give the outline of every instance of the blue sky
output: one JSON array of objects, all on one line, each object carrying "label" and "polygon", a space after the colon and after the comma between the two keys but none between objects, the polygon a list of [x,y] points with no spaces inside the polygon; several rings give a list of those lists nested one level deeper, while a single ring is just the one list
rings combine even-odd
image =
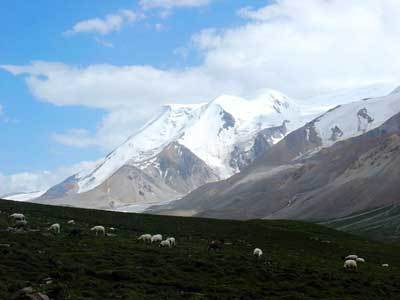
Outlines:
[{"label": "blue sky", "polygon": [[[184,58],[175,54],[175,50],[186,45],[192,34],[206,27],[223,27],[242,22],[235,14],[237,9],[252,1],[239,1],[221,0],[204,7],[174,9],[169,17],[159,17],[160,10],[148,12],[150,16],[140,22],[126,26],[119,31],[106,36],[85,34],[67,37],[62,34],[78,21],[107,15],[122,9],[138,9],[138,3],[134,1],[85,0],[75,1],[63,1],[43,0],[33,1],[18,0],[14,1],[4,1],[0,4],[2,13],[1,23],[0,64],[24,65],[36,60],[60,62],[77,65],[106,64],[121,65],[151,65],[163,68],[189,66],[198,63],[200,58],[195,55]],[[0,125],[0,133],[3,142],[0,158],[0,172],[4,174],[51,169],[64,165],[97,158],[104,154],[106,150],[96,147],[91,147],[87,149],[67,147],[51,139],[52,133],[65,131],[69,128],[84,128],[93,132],[105,113],[102,109],[88,108],[80,106],[58,106],[40,101],[30,93],[24,82],[24,77],[15,77],[3,70],[0,73],[0,103],[3,108],[4,118]],[[113,48],[107,47],[96,42],[96,37],[113,44]],[[160,23],[164,28],[158,31],[153,27]]]},{"label": "blue sky", "polygon": [[64,1],[42,0],[31,1],[14,0],[0,2],[0,135],[2,139],[0,154],[0,193],[40,189],[47,187],[106,154],[136,130],[157,111],[160,105],[171,102],[191,103],[208,101],[222,93],[228,93],[250,98],[257,89],[274,88],[298,99],[335,90],[398,80],[400,71],[400,62],[397,58],[400,49],[400,9],[396,0],[356,0],[352,1],[296,0],[265,1],[261,0],[95,0]]}]

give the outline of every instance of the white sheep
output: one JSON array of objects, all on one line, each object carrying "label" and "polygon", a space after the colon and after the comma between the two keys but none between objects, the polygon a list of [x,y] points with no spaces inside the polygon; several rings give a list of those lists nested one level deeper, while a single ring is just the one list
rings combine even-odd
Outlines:
[{"label": "white sheep", "polygon": [[104,237],[105,233],[105,227],[103,226],[95,226],[91,228],[90,231],[95,231],[96,236],[98,236],[99,233],[101,233]]},{"label": "white sheep", "polygon": [[389,267],[389,264],[382,264],[382,267],[387,268]]},{"label": "white sheep", "polygon": [[155,234],[157,235],[153,235],[151,238],[151,243],[156,242],[161,242],[162,240],[162,235],[160,234]]},{"label": "white sheep", "polygon": [[171,246],[172,248],[172,246],[176,246],[176,239],[173,237],[169,237],[165,240],[169,241],[169,242]]},{"label": "white sheep", "polygon": [[344,269],[346,270],[353,271],[357,271],[357,262],[354,260],[349,259],[344,262]]},{"label": "white sheep", "polygon": [[114,231],[117,230],[113,227],[110,227],[109,229],[110,231]]},{"label": "white sheep", "polygon": [[259,258],[263,255],[263,251],[259,248],[255,248],[253,252],[253,255],[258,257]]},{"label": "white sheep", "polygon": [[167,247],[171,248],[171,245],[169,240],[163,240],[162,242],[161,240],[159,247]]},{"label": "white sheep", "polygon": [[24,227],[29,223],[25,220],[16,220],[15,223],[15,227]]},{"label": "white sheep", "polygon": [[358,256],[353,254],[351,255],[347,255],[349,256],[345,257],[345,260],[355,260],[359,257]]},{"label": "white sheep", "polygon": [[52,231],[57,234],[60,233],[60,224],[56,223],[54,224],[52,224],[49,228],[49,229],[47,230]]},{"label": "white sheep", "polygon": [[365,259],[360,257],[359,256],[356,260],[356,262],[361,263],[365,263]]},{"label": "white sheep", "polygon": [[69,224],[74,225],[75,223],[75,221],[74,220],[70,220],[66,223]]},{"label": "white sheep", "polygon": [[14,213],[9,216],[15,220],[15,221],[20,220],[20,221],[25,220],[25,218],[24,214],[18,213]]},{"label": "white sheep", "polygon": [[151,234],[144,234],[142,235],[137,239],[145,242],[151,242],[152,236]]}]

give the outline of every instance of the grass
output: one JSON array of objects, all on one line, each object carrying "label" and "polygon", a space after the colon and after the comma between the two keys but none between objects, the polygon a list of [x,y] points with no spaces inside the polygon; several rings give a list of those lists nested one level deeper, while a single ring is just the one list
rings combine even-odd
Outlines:
[{"label": "grass", "polygon": [[321,223],[324,225],[340,230],[378,240],[395,241],[400,241],[400,205],[390,205],[388,206],[379,208],[356,214],[346,217]]},{"label": "grass", "polygon": [[[290,221],[237,221],[171,217],[109,212],[4,201],[0,201],[0,230],[7,228],[10,222],[8,215],[14,212],[24,212],[31,229],[41,230],[22,233],[0,231],[0,244],[11,244],[10,248],[0,247],[0,299],[9,299],[14,292],[26,286],[31,286],[37,291],[42,291],[54,299],[229,299],[400,299],[400,245],[370,241],[319,225]],[[166,249],[137,242],[136,238],[143,233],[158,233],[175,236],[178,244],[176,248]],[[355,253],[366,257],[367,263],[361,266],[358,273],[344,273],[342,256]],[[116,236],[96,237],[88,231],[94,224],[117,228]],[[227,244],[221,252],[207,253],[208,240],[222,237]],[[60,222],[62,233],[56,236],[49,234],[46,229],[51,223]],[[264,250],[264,256],[258,260],[251,255],[256,246]],[[80,228],[83,233],[81,237],[70,237],[69,232],[74,228]],[[387,270],[379,266],[383,263],[389,263],[391,267]],[[77,225],[66,225],[68,219],[74,219]],[[46,285],[44,279],[51,277],[53,282]]]}]

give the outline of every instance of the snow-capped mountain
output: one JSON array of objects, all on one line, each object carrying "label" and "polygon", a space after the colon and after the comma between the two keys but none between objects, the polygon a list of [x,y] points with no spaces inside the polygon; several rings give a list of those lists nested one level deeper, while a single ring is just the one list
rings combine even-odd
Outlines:
[{"label": "snow-capped mountain", "polygon": [[[75,195],[84,195],[97,190],[96,198],[105,198],[101,206],[107,206],[107,201],[115,206],[144,201],[171,200],[167,197],[177,198],[205,183],[226,178],[238,172],[261,155],[269,147],[281,140],[286,134],[303,125],[305,121],[296,103],[284,95],[274,90],[264,90],[251,100],[226,95],[220,96],[208,103],[192,105],[167,105],[163,107],[161,113],[119,147],[112,152],[93,169],[84,170],[51,189],[37,200],[41,202],[61,198],[69,205],[72,198],[79,202]],[[132,191],[129,193],[122,191],[122,186],[110,187],[111,177],[115,185],[117,176],[134,176],[135,180],[126,183],[125,189]],[[160,156],[165,155],[166,148],[174,154],[168,164],[161,165]],[[135,176],[126,174],[128,169],[130,173],[134,172]],[[138,187],[138,181],[143,183]],[[185,165],[181,164],[185,159]]]},{"label": "snow-capped mountain", "polygon": [[325,147],[329,146],[338,141],[343,140],[360,135],[381,125],[394,115],[400,112],[400,94],[396,90],[386,96],[374,98],[368,98],[343,105],[340,105],[330,110],[310,123],[306,127],[306,137],[309,137],[310,132],[314,131],[317,138],[320,139],[321,146]]},{"label": "snow-capped mountain", "polygon": [[[163,107],[162,113],[110,154],[93,170],[84,170],[76,176],[79,188],[78,193],[89,191],[100,184],[126,163],[140,167],[146,161],[160,153],[164,147],[174,140],[186,147],[201,159],[217,173],[220,178],[228,177],[239,171],[230,165],[230,155],[235,145],[239,146],[245,151],[250,149],[255,135],[262,129],[280,126],[287,120],[288,131],[295,129],[301,124],[300,112],[294,103],[288,98],[282,94],[271,90],[251,101],[232,96],[221,96],[206,104],[192,105],[167,105]],[[282,135],[271,141],[275,142],[284,136]]]},{"label": "snow-capped mountain", "polygon": [[[163,106],[160,113],[101,161],[95,168],[83,170],[50,189],[43,195],[34,201],[52,204],[65,204],[79,206],[116,209],[138,203],[156,203],[180,198],[204,184],[225,179],[241,171],[258,159],[264,159],[278,165],[318,152],[321,148],[329,147],[338,141],[347,139],[364,133],[379,126],[400,110],[399,92],[396,90],[391,93],[386,84],[384,87],[369,87],[328,95],[325,103],[336,102],[346,103],[314,117],[315,112],[323,109],[323,99],[316,97],[310,100],[310,105],[305,108],[305,102],[295,101],[274,90],[264,90],[258,93],[250,100],[233,96],[223,95],[207,103],[186,105],[173,104]],[[390,95],[378,98],[373,97],[380,91]]]},{"label": "snow-capped mountain", "polygon": [[163,206],[150,208],[152,213],[247,219],[247,218],[322,219],[341,217],[365,210],[399,202],[397,195],[399,194],[400,136],[400,90],[398,88],[387,96],[362,100],[338,106],[289,134],[243,171],[225,180],[208,184],[190,193],[182,199]]}]

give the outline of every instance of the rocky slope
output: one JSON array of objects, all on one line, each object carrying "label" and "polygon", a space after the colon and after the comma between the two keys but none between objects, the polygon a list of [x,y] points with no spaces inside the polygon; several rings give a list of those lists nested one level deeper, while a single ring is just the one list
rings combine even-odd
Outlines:
[{"label": "rocky slope", "polygon": [[88,192],[76,193],[77,185],[74,181],[74,177],[68,179],[63,183],[51,189],[44,195],[34,202],[53,204],[70,205],[84,207],[94,207],[104,209],[113,209],[130,204],[144,202],[155,202],[162,198],[171,199],[175,199],[182,195],[187,193],[200,186],[212,181],[218,180],[218,176],[214,173],[212,169],[185,147],[175,142],[173,142],[165,147],[157,156],[141,162],[140,164],[130,161],[119,169],[110,177],[101,184]]}]

